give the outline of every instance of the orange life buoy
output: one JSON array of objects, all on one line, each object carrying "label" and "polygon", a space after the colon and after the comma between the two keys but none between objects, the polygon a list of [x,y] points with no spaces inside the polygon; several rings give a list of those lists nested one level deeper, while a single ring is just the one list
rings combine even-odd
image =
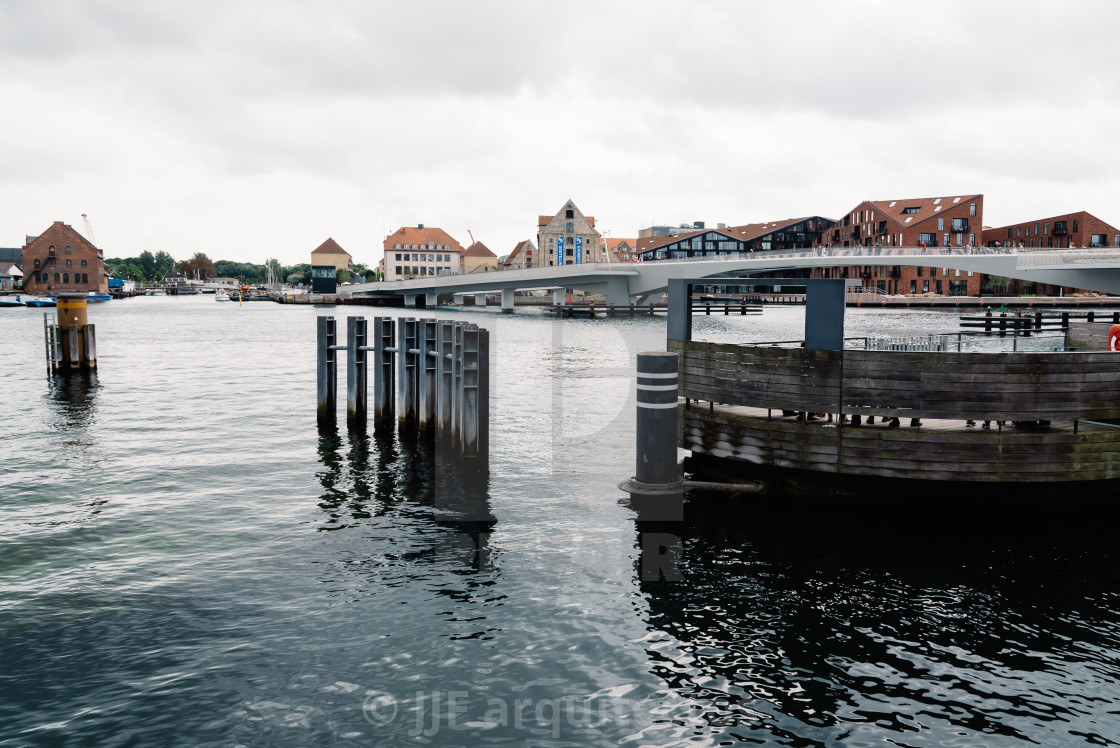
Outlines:
[{"label": "orange life buoy", "polygon": [[1111,325],[1109,332],[1109,351],[1120,351],[1120,325]]}]

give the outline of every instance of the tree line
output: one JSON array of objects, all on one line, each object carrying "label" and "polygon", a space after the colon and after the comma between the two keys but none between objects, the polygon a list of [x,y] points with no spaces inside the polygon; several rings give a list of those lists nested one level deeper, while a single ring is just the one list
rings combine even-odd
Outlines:
[{"label": "tree line", "polygon": [[[112,277],[134,280],[141,283],[153,283],[162,282],[166,275],[176,270],[189,278],[203,280],[216,277],[235,278],[246,284],[267,282],[270,265],[275,279],[291,285],[309,284],[311,266],[307,263],[284,265],[273,258],[262,264],[223,260],[212,261],[204,252],[197,252],[189,259],[176,262],[168,252],[160,251],[154,254],[145,250],[137,257],[107,259],[104,264]],[[338,271],[338,282],[346,282],[363,277],[372,281],[374,274],[364,265],[356,263],[352,272]]]}]

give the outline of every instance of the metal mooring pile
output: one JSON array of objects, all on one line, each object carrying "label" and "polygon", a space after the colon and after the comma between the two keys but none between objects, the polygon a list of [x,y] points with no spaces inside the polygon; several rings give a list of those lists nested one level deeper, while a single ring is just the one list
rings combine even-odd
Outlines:
[{"label": "metal mooring pile", "polygon": [[463,457],[485,457],[488,453],[489,417],[489,331],[470,323],[432,319],[373,317],[372,324],[362,316],[348,316],[346,344],[337,344],[336,318],[322,315],[318,319],[318,421],[332,423],[336,417],[337,351],[346,351],[347,385],[347,420],[349,427],[364,426],[367,418],[367,371],[372,367],[374,384],[374,427],[391,424],[395,416],[400,430],[433,431],[436,439],[454,442]]}]

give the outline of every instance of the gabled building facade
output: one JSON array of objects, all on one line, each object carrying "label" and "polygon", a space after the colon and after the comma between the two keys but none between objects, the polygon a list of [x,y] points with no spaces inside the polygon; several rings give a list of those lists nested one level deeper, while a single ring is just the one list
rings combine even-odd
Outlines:
[{"label": "gabled building facade", "polygon": [[352,256],[331,238],[327,238],[318,248],[312,250],[310,265],[315,266],[332,266],[338,271],[345,270],[349,272],[352,268]]},{"label": "gabled building facade", "polygon": [[674,235],[653,236],[637,239],[637,253],[642,261],[703,256],[715,256],[745,252],[804,249],[810,248],[820,241],[824,232],[832,228],[837,222],[819,215],[724,228],[698,230]]},{"label": "gabled building facade", "polygon": [[842,218],[822,239],[817,245],[826,247],[883,246],[936,247],[954,246],[958,247],[977,246],[977,237],[982,237],[983,194],[962,196],[935,197],[874,201],[863,201]]},{"label": "gabled building facade", "polygon": [[37,237],[27,237],[27,243],[21,250],[24,278],[24,290],[29,293],[92,292],[108,293],[108,275],[105,269],[103,253],[70,226],[56,220],[49,228]]},{"label": "gabled building facade", "polygon": [[889,295],[933,295],[974,296],[979,294],[985,277],[975,272],[964,272],[933,265],[920,267],[892,265],[886,257],[875,261],[875,249],[881,247],[960,247],[964,251],[978,246],[977,239],[983,239],[983,194],[861,202],[831,228],[817,246],[826,250],[831,247],[862,247],[869,257],[867,261],[849,266],[813,269],[811,276],[815,278],[844,278],[860,280],[865,292]]},{"label": "gabled building facade", "polygon": [[409,278],[457,274],[461,272],[461,255],[463,251],[461,244],[442,229],[420,224],[416,227],[402,227],[388,236],[384,241],[384,278],[387,282]]},{"label": "gabled building facade", "polygon": [[477,241],[461,253],[462,273],[488,272],[497,270],[497,256],[481,242]]},{"label": "gabled building facade", "polygon": [[500,264],[500,269],[504,270],[528,268],[539,266],[539,259],[537,255],[537,249],[531,240],[525,240],[518,243],[506,258]]},{"label": "gabled building facade", "polygon": [[585,216],[572,201],[568,200],[562,208],[553,216],[541,215],[538,219],[538,245],[541,258],[540,266],[571,264],[578,264],[598,261],[597,255],[600,244],[601,235],[595,228],[595,220],[593,216]]}]

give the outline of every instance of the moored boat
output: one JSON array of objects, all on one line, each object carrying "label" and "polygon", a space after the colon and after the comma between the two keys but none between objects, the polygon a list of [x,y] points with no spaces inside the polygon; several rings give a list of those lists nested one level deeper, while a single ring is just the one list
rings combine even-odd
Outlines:
[{"label": "moored boat", "polygon": [[30,297],[24,297],[23,302],[27,307],[56,307],[56,299],[52,297],[32,296]]},{"label": "moored boat", "polygon": [[231,301],[230,295],[223,291],[221,292],[215,293],[215,301],[222,302],[227,302]]},{"label": "moored boat", "polygon": [[13,297],[6,296],[4,297],[0,297],[0,307],[16,307],[25,305],[19,296]]}]

